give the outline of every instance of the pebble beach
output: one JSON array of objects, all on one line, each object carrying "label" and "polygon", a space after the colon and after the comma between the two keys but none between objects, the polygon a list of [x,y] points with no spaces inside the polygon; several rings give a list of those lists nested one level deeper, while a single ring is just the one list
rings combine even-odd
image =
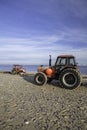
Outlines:
[{"label": "pebble beach", "polygon": [[87,130],[87,84],[86,82],[81,85],[81,86],[76,88],[72,90],[68,90],[60,87],[58,83],[59,82],[53,81],[52,83],[44,85],[45,86],[39,86],[35,85],[33,80],[34,76],[35,75],[26,75],[24,76],[14,75],[6,73],[0,73],[0,130]]}]

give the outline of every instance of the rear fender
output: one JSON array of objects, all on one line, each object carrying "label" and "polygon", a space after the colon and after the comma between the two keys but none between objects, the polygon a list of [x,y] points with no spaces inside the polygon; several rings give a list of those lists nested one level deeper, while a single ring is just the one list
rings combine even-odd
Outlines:
[{"label": "rear fender", "polygon": [[77,69],[78,70],[77,66],[71,66],[73,67],[69,66],[71,67],[67,66],[69,67],[66,66],[62,68],[61,69],[59,73],[60,74],[63,70],[67,69],[71,69],[69,68],[73,69]]},{"label": "rear fender", "polygon": [[69,68],[73,69],[76,69],[78,67],[74,66],[65,66],[64,69],[69,69],[67,68],[71,69]]}]

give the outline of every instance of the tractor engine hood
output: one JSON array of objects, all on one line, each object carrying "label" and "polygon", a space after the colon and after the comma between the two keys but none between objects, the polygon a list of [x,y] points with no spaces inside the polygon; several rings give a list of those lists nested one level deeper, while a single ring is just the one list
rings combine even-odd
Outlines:
[{"label": "tractor engine hood", "polygon": [[46,75],[49,76],[53,76],[55,73],[55,69],[51,67],[49,69],[48,67],[45,71]]}]

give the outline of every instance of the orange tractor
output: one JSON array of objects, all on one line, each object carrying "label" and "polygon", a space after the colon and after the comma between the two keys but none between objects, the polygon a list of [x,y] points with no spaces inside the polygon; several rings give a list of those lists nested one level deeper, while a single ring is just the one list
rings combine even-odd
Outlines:
[{"label": "orange tractor", "polygon": [[17,74],[22,75],[26,72],[24,68],[23,69],[22,65],[17,64],[13,65],[13,67],[11,73],[13,74]]},{"label": "orange tractor", "polygon": [[49,63],[49,67],[47,68],[42,67],[42,68],[37,70],[39,71],[35,74],[34,79],[35,83],[38,85],[43,85],[50,82],[55,79],[56,80],[58,80],[61,86],[68,89],[73,89],[79,86],[80,86],[81,82],[81,75],[79,71],[78,67],[76,63],[75,58],[73,55],[61,55],[57,57],[56,61],[54,66],[51,66],[51,57],[50,55]]}]

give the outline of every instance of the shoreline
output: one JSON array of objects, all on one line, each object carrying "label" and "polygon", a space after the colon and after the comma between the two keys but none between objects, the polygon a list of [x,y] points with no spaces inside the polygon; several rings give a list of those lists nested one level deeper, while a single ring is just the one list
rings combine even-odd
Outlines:
[{"label": "shoreline", "polygon": [[[38,72],[27,72],[23,75],[33,75],[37,73]],[[11,74],[11,71],[0,71],[0,73],[3,73],[6,74],[4,73]],[[87,75],[85,74],[81,74],[83,79],[87,80]],[[15,75],[16,75],[16,74],[15,73]]]}]

